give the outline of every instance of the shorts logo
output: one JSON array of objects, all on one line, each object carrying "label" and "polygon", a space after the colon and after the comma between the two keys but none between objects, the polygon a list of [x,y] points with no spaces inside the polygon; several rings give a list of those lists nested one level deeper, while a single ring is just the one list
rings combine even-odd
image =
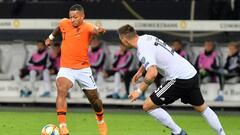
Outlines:
[{"label": "shorts logo", "polygon": [[164,97],[160,97],[160,100],[164,101],[166,99]]},{"label": "shorts logo", "polygon": [[161,90],[162,86],[162,85],[154,91],[156,93]]},{"label": "shorts logo", "polygon": [[145,57],[142,57],[140,61],[141,61],[142,64],[145,64],[146,60]]},{"label": "shorts logo", "polygon": [[[160,98],[160,96],[166,92],[176,81],[175,79],[173,80],[172,80],[168,82],[164,85],[162,85],[156,90],[155,91],[156,96],[159,98]],[[162,99],[161,98],[161,100],[162,100]],[[164,98],[164,100],[165,100],[165,99]]]},{"label": "shorts logo", "polygon": [[149,62],[148,62],[143,66],[146,67],[149,65]]},{"label": "shorts logo", "polygon": [[145,69],[149,64],[149,62],[147,62],[145,57],[142,57],[140,61],[142,61],[140,62],[144,65]]},{"label": "shorts logo", "polygon": [[163,84],[157,88],[154,92],[157,93],[163,88]]}]

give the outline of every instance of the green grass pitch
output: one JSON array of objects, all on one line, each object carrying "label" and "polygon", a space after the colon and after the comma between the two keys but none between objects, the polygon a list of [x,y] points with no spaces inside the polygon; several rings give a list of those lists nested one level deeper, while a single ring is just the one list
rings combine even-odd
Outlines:
[{"label": "green grass pitch", "polygon": [[[20,108],[16,110],[0,110],[0,135],[40,135],[41,129],[43,126],[50,123],[57,124],[56,113],[55,115],[54,109],[48,109],[46,110],[42,109],[32,108],[25,110]],[[105,119],[108,124],[109,128],[109,135],[170,135],[170,131],[152,118],[143,112],[139,111],[123,110],[114,110],[114,111],[106,109]],[[68,126],[70,131],[70,135],[98,135],[97,128],[93,112],[90,110],[81,111],[81,108],[74,111],[70,109],[67,115]],[[197,113],[171,112],[173,119],[183,128],[187,131],[189,135],[215,135],[216,133],[210,128],[205,120],[199,115]],[[219,116],[227,135],[240,135],[240,114],[222,114],[222,112]]]}]

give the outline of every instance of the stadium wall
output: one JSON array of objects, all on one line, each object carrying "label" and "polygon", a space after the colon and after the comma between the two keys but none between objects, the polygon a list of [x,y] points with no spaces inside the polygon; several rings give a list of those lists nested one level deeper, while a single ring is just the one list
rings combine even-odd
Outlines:
[{"label": "stadium wall", "polygon": [[[36,91],[33,91],[33,93],[30,97],[26,98],[20,98],[20,96],[18,84],[13,81],[0,81],[0,103],[6,103],[4,102],[13,103],[26,103],[24,102],[31,103],[53,103],[55,102],[56,92],[56,87],[54,82],[53,81],[52,86],[51,97],[47,98],[40,98],[39,96],[41,91],[44,91],[44,82],[42,81],[37,81],[36,84]],[[220,105],[228,107],[240,107],[240,84],[226,84],[225,88],[224,89],[224,102],[219,102],[211,105]],[[115,105],[131,105],[131,103],[127,100],[117,99],[119,100],[106,99],[106,95],[111,94],[114,88],[114,83],[110,81],[101,86],[98,86],[99,93],[103,100],[106,104]],[[204,99],[208,102],[213,102],[218,92],[219,86],[218,84],[214,83],[207,83],[201,85],[201,88]],[[79,86],[76,84],[70,91],[70,103],[75,104],[80,104],[87,103],[87,100]],[[155,85],[151,85],[149,89],[146,93],[146,96],[149,96],[155,89]],[[121,90],[120,95],[124,95],[125,94],[124,85],[122,82],[120,85],[121,86]],[[141,105],[142,101],[141,100],[137,102],[133,105]],[[27,86],[30,86],[29,82],[25,81],[26,82],[22,82]],[[179,106],[179,103],[175,104]],[[233,103],[231,104],[225,104],[227,103]],[[133,87],[131,87],[132,91]]]},{"label": "stadium wall", "polygon": [[[152,20],[144,21],[146,20],[123,20],[119,21],[113,20],[100,20],[103,25],[107,27],[108,30],[113,30],[116,34],[116,29],[121,25],[126,23],[130,23],[134,26],[138,24],[138,30],[146,31],[150,32],[167,31],[172,31],[185,32],[199,30],[226,31],[240,31],[240,21],[193,21],[171,20],[173,21],[165,20],[160,20],[156,21]],[[6,19],[4,20],[0,20],[0,33],[3,32],[0,37],[3,38],[4,36],[8,37],[17,38],[13,35],[4,33],[6,31],[17,33],[23,37],[28,37],[25,33],[21,33],[28,31],[36,32],[37,39],[45,39],[37,34],[37,32],[40,33],[39,28],[47,32],[44,36],[48,35],[47,31],[54,28],[57,24],[58,19],[54,19],[42,20],[35,19],[35,22],[31,19],[27,20],[23,19]],[[18,85],[13,81],[0,80],[0,102],[24,102],[35,103],[50,102],[54,103],[55,101],[56,91],[52,91],[53,98],[38,98],[38,92],[43,90],[43,82],[39,81],[37,83],[37,90],[32,97],[28,98],[19,98]],[[226,106],[231,106],[233,105],[240,106],[240,84],[227,84],[225,88],[225,98],[226,102],[217,103],[217,105],[223,105],[226,103],[231,102]],[[205,99],[210,102],[214,99],[217,94],[218,90],[218,84],[207,83],[202,85],[202,91]],[[70,100],[71,103],[87,103],[86,98],[83,98],[83,94],[76,85],[71,91],[72,98]],[[99,87],[102,97],[104,97],[111,92],[114,88],[114,84],[110,81],[104,85]],[[104,102],[107,102],[109,104],[121,104],[128,105],[130,104],[128,100],[112,100],[104,99]],[[13,48],[15,48],[15,52],[14,57],[22,58],[17,56],[22,55],[19,48],[21,46],[16,44]],[[6,49],[8,47],[13,46],[4,44],[2,48]],[[145,95],[149,95],[151,91],[155,89],[153,85],[150,89],[152,89]],[[124,93],[123,84],[121,84],[122,88],[122,94]],[[141,101],[135,103],[139,105],[143,102]],[[95,22],[99,20],[88,20]],[[209,28],[208,24],[212,24]],[[26,81],[25,85],[29,85]],[[24,42],[22,46],[24,49]],[[220,27],[224,25],[226,27]],[[55,85],[53,84],[53,90]],[[117,35],[115,38],[117,39]]]}]

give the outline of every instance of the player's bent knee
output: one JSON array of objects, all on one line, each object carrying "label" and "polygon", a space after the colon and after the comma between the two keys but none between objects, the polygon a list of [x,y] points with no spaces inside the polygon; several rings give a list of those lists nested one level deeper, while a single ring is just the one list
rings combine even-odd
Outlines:
[{"label": "player's bent knee", "polygon": [[147,111],[160,107],[156,105],[155,105],[150,97],[148,97],[144,102],[142,107],[145,112],[149,112]]},{"label": "player's bent knee", "polygon": [[146,103],[144,103],[142,107],[142,108],[145,112],[149,112],[147,111],[151,110],[151,107]]},{"label": "player's bent knee", "polygon": [[198,106],[194,106],[194,108],[197,112],[201,113],[208,107],[206,103],[203,104]]},{"label": "player's bent knee", "polygon": [[62,85],[57,84],[57,96],[60,97],[66,97],[67,96],[68,88],[67,86],[60,84]]}]

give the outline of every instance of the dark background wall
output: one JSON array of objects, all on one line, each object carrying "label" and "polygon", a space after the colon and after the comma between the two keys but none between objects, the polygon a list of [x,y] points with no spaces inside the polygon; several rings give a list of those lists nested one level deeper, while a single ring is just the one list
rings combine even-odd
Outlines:
[{"label": "dark background wall", "polygon": [[[137,18],[127,10],[123,0],[16,0],[15,2],[11,2],[11,0],[6,0],[0,3],[0,14],[1,18],[60,18],[68,16],[68,10],[72,5],[77,3],[81,4],[85,7],[87,18],[96,19],[135,19]],[[126,3],[135,11],[145,19],[190,19],[190,14],[191,0],[125,0]],[[206,20],[216,19],[214,20],[223,19],[239,19],[239,12],[240,14],[239,5],[239,0],[235,0],[235,8],[232,10],[230,6],[230,0],[196,0],[196,4],[195,19]]]},{"label": "dark background wall", "polygon": [[[123,0],[0,0],[0,22],[2,18],[55,18],[59,19],[64,17],[68,17],[68,11],[71,6],[77,3],[82,4],[85,8],[86,18],[91,19],[139,19],[132,14],[129,10],[127,10],[126,4],[132,9],[139,15],[146,19],[162,19],[175,20],[190,19],[191,0]],[[239,5],[240,0],[235,0],[235,8],[232,10],[230,6],[230,0],[196,0],[195,15],[195,20],[238,20],[240,15]],[[34,40],[43,39],[48,36],[51,30],[33,30],[29,31],[23,30],[18,30],[14,31],[8,30],[0,30],[0,40],[4,40],[7,41],[16,39],[29,40]],[[195,39],[196,42],[201,42],[207,39],[212,39],[221,42],[226,42],[234,40],[239,40],[240,33],[236,32],[223,32],[210,37],[196,38]],[[170,41],[180,37],[173,36],[159,31],[155,32],[138,32],[141,34],[147,33],[149,34],[153,34],[162,38],[166,41]],[[118,37],[116,31],[108,31],[103,37],[104,40],[117,42]],[[188,41],[188,38],[183,39]]]}]

